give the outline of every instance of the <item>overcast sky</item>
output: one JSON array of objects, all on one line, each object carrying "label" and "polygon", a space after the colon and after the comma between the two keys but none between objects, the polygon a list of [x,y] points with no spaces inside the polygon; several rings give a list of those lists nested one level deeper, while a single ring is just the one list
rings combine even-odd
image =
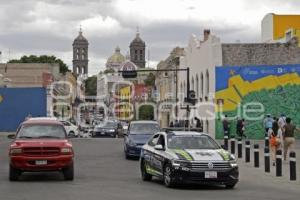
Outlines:
[{"label": "overcast sky", "polygon": [[242,42],[260,42],[260,24],[262,19],[267,13],[286,14],[300,14],[300,0],[294,0],[177,0],[0,0],[0,50],[3,54],[2,62],[25,55],[33,54],[38,55],[45,54],[54,55],[62,59],[72,70],[72,43],[78,32],[81,23],[83,29],[83,33],[90,43],[89,50],[89,75],[96,74],[103,69],[107,58],[113,53],[116,46],[120,46],[122,54],[126,55],[129,49],[129,44],[135,36],[137,26],[139,26],[141,36],[150,51],[150,67],[155,67],[158,61],[166,58],[173,47],[178,46],[185,47],[191,34],[196,34],[199,38],[203,37],[203,29],[210,28],[212,33],[220,37],[223,42],[234,42],[238,40]]}]

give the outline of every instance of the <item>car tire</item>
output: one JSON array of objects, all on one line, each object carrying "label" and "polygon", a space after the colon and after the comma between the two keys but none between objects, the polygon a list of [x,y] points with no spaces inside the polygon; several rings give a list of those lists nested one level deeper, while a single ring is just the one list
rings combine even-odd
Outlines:
[{"label": "car tire", "polygon": [[234,189],[234,188],[236,184],[228,184],[224,186],[227,188],[225,189]]},{"label": "car tire", "polygon": [[71,181],[74,180],[74,166],[72,163],[72,165],[64,169],[63,170],[64,179],[67,180]]},{"label": "car tire", "polygon": [[75,137],[75,132],[74,131],[70,131],[69,133],[69,137]]},{"label": "car tire", "polygon": [[172,169],[170,164],[166,164],[164,167],[163,176],[163,181],[165,186],[169,188],[172,188],[176,186],[173,176]]},{"label": "car tire", "polygon": [[21,171],[17,169],[13,168],[10,164],[9,171],[9,180],[12,181],[18,181],[19,179],[20,174],[21,176]]},{"label": "car tire", "polygon": [[147,173],[146,166],[144,161],[142,161],[141,166],[141,176],[143,181],[151,181],[152,179],[152,175]]},{"label": "car tire", "polygon": [[131,159],[131,155],[130,157],[126,152],[125,155],[126,160],[130,160]]}]

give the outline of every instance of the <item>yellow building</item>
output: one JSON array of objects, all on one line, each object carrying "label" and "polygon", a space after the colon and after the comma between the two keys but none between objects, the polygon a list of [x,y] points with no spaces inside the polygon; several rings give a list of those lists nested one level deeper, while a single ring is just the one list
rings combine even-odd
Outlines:
[{"label": "yellow building", "polygon": [[131,105],[131,87],[129,86],[128,86],[121,88],[119,91],[120,98],[119,107],[119,118],[122,120],[128,120],[130,119],[133,112],[133,107]]},{"label": "yellow building", "polygon": [[279,15],[271,13],[268,13],[263,19],[261,23],[261,34],[262,42],[275,42],[288,41],[291,37],[295,37],[300,38],[300,15]]}]

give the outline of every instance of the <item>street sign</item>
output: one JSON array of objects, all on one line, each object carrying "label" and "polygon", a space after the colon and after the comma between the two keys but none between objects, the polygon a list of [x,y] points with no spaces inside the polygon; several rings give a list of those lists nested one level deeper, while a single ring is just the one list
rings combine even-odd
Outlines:
[{"label": "street sign", "polygon": [[131,70],[133,71],[122,71],[122,77],[125,78],[136,78],[137,76],[137,71],[135,70]]}]

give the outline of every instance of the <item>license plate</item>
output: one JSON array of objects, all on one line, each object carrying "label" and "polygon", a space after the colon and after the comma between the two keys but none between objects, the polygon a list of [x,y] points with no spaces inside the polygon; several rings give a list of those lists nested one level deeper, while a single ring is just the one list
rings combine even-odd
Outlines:
[{"label": "license plate", "polygon": [[101,135],[104,135],[105,133],[106,132],[101,132]]},{"label": "license plate", "polygon": [[217,178],[217,172],[213,171],[206,171],[205,174],[205,178],[208,179],[213,179]]},{"label": "license plate", "polygon": [[36,160],[35,163],[37,165],[47,165],[47,160]]}]

